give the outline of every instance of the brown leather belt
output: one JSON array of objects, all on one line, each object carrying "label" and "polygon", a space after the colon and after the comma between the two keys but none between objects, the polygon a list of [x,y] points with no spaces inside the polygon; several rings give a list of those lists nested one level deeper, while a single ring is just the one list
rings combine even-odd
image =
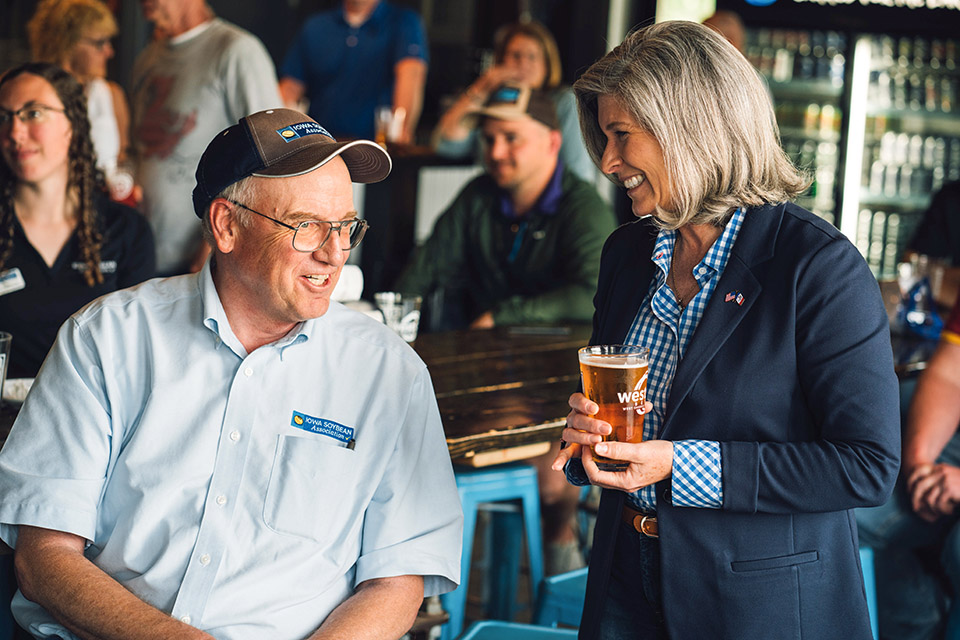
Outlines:
[{"label": "brown leather belt", "polygon": [[644,514],[624,504],[621,514],[621,520],[632,527],[639,533],[652,538],[658,538],[658,526],[656,516]]}]

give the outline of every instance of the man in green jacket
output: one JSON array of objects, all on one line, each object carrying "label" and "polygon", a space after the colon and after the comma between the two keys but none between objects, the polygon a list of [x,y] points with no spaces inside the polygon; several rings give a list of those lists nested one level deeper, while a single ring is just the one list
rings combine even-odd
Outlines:
[{"label": "man in green jacket", "polygon": [[617,224],[612,212],[592,186],[569,172],[557,158],[562,138],[554,106],[548,95],[535,90],[506,85],[497,90],[480,111],[485,173],[469,183],[437,221],[430,238],[420,247],[398,281],[396,290],[428,296],[442,290],[443,303],[440,322],[431,323],[444,328],[485,328],[497,325],[587,323],[591,320],[602,245]]}]

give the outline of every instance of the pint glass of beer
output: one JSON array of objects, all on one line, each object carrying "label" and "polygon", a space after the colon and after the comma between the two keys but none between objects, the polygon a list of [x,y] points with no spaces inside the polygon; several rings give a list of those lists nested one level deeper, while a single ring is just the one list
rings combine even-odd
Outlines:
[{"label": "pint glass of beer", "polygon": [[[579,356],[583,393],[592,401],[599,405],[599,411],[594,417],[610,424],[613,430],[604,440],[637,443],[643,440],[643,408],[646,396],[649,348],[631,345],[596,345],[579,349]],[[615,471],[625,469],[628,464],[594,454],[599,468],[603,470]]]}]

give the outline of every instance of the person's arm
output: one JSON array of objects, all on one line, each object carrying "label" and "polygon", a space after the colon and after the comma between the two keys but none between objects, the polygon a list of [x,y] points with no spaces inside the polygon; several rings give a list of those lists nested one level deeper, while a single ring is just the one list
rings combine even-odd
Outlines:
[{"label": "person's arm", "polygon": [[285,75],[279,82],[279,90],[281,98],[285,107],[292,109],[301,109],[301,104],[306,92],[306,85],[297,79]]},{"label": "person's arm", "polygon": [[948,337],[941,342],[919,380],[910,406],[904,438],[903,470],[914,510],[922,517],[932,521],[945,513],[950,513],[960,501],[960,469],[936,462],[947,443],[955,434],[960,423],[960,343],[952,341]]},{"label": "person's arm", "polygon": [[24,597],[44,607],[55,619],[84,640],[152,640],[157,638],[208,639],[213,637],[173,618],[142,601],[97,567],[83,555],[85,539],[72,534],[21,525],[16,546],[14,559],[17,578]]},{"label": "person's arm", "polygon": [[393,97],[393,109],[396,114],[403,108],[405,115],[401,137],[395,142],[408,143],[413,142],[417,124],[421,115],[427,71],[427,63],[421,58],[405,58],[396,63],[394,69],[395,79]]},{"label": "person's arm", "polygon": [[122,88],[117,83],[110,81],[106,81],[110,90],[113,104],[114,113],[117,125],[120,143],[120,148],[118,158],[118,162],[124,162],[127,158],[130,141],[130,112],[128,102]]},{"label": "person's arm", "polygon": [[434,147],[441,141],[459,142],[468,138],[475,126],[469,126],[465,121],[466,116],[483,105],[489,97],[493,90],[505,82],[516,79],[516,72],[499,65],[488,69],[462,93],[454,103],[441,117],[433,134]]},{"label": "person's arm", "polygon": [[316,632],[311,635],[308,640],[350,638],[356,640],[373,640],[399,638],[405,634],[413,624],[423,599],[424,590],[422,576],[405,575],[368,580],[360,584],[353,595],[337,607],[326,619]]},{"label": "person's arm", "polygon": [[466,222],[476,189],[472,188],[475,182],[471,182],[461,192],[450,206],[436,221],[430,236],[423,245],[416,249],[398,279],[395,286],[397,291],[425,296],[437,289],[445,287],[460,280],[466,259]]}]

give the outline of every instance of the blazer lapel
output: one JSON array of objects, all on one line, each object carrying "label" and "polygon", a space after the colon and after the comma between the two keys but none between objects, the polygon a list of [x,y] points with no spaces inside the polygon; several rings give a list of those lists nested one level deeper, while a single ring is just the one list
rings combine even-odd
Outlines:
[{"label": "blazer lapel", "polygon": [[763,288],[753,271],[755,266],[773,256],[774,244],[784,208],[780,205],[748,210],[727,264],[684,355],[677,368],[666,410],[667,419],[661,429],[659,438],[665,438],[679,407],[702,372],[756,302]]},{"label": "blazer lapel", "polygon": [[641,240],[638,246],[623,255],[623,264],[616,272],[616,281],[609,289],[612,295],[609,304],[609,312],[604,315],[608,320],[601,329],[597,344],[620,344],[625,341],[641,304],[646,294],[656,267],[650,258],[657,234],[651,232],[647,226],[643,224]]}]

